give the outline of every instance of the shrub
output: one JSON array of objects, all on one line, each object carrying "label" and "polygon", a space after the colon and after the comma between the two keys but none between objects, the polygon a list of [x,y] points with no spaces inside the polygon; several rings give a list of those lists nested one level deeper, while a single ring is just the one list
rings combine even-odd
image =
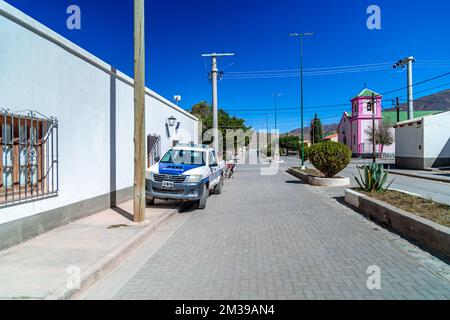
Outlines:
[{"label": "shrub", "polygon": [[388,172],[384,170],[383,164],[371,163],[373,164],[363,166],[362,168],[364,172],[364,179],[359,168],[358,167],[359,178],[355,176],[355,179],[360,188],[364,191],[369,192],[384,192],[388,190],[393,181],[385,188],[384,187],[387,181],[388,177]]},{"label": "shrub", "polygon": [[311,162],[317,170],[318,169],[326,178],[331,178],[333,177],[347,167],[351,160],[352,152],[350,148],[345,145],[330,141],[326,141],[321,143],[316,144],[310,147],[308,151],[308,157]]}]

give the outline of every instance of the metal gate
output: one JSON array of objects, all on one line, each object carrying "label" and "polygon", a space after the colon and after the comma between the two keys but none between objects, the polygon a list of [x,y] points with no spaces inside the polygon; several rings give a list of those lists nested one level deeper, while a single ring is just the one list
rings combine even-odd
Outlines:
[{"label": "metal gate", "polygon": [[10,113],[8,109],[0,109],[0,142],[1,146],[0,169],[2,176],[0,184],[0,207],[7,206],[54,196],[58,194],[59,187],[58,166],[58,120],[53,117],[47,117],[33,110],[14,113]]}]

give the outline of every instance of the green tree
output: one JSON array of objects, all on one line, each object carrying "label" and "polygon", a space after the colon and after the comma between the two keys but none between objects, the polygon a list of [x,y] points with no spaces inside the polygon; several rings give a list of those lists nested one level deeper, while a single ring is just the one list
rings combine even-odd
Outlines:
[{"label": "green tree", "polygon": [[321,122],[321,121],[316,113],[313,120],[311,121],[310,132],[311,140],[312,144],[314,144],[319,143],[323,141],[323,136],[324,136],[323,132],[323,128]]},{"label": "green tree", "polygon": [[[222,109],[219,109],[218,114],[219,129],[222,134],[223,140],[223,147],[226,148],[226,133],[227,129],[236,130],[242,129],[245,133],[252,128],[245,124],[245,119],[239,118],[235,116],[231,116],[229,113]],[[213,127],[213,107],[205,101],[196,104],[192,107],[191,112],[195,116],[202,122],[202,138],[205,132]],[[209,144],[212,141],[203,141],[203,143]],[[247,140],[246,145],[250,142]]]},{"label": "green tree", "polygon": [[289,151],[296,150],[294,151],[298,151],[300,146],[300,140],[298,136],[294,136],[289,135],[285,136],[281,136],[279,139],[279,144],[281,149],[285,149]]},{"label": "green tree", "polygon": [[[381,158],[383,157],[383,151],[385,146],[389,146],[393,144],[394,142],[394,137],[392,131],[392,127],[388,124],[381,122],[379,122],[378,126],[375,127],[375,144],[377,145],[381,145],[380,159]],[[366,133],[368,137],[369,142],[373,144],[373,126],[369,126],[366,130]]]}]

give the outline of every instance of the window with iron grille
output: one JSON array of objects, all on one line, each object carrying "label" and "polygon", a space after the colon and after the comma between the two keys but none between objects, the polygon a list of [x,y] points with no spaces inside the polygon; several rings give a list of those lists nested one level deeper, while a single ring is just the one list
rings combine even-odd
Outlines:
[{"label": "window with iron grille", "polygon": [[57,196],[59,188],[58,169],[58,120],[53,117],[47,117],[35,111],[27,111],[11,113],[6,109],[0,109],[0,172],[2,176],[0,180],[0,208],[21,203]]}]

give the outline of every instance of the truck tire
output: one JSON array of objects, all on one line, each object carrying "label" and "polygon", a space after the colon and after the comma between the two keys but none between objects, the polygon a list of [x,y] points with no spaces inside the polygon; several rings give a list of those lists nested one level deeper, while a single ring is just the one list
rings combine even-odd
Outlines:
[{"label": "truck tire", "polygon": [[207,185],[206,184],[203,186],[203,190],[201,199],[197,201],[197,208],[201,210],[205,209],[209,194],[209,190]]},{"label": "truck tire", "polygon": [[219,182],[214,188],[214,194],[220,195],[222,192],[224,182],[223,181],[223,177],[221,177]]},{"label": "truck tire", "polygon": [[146,200],[147,207],[148,206],[154,206],[155,204],[155,199],[151,197],[147,197]]}]

